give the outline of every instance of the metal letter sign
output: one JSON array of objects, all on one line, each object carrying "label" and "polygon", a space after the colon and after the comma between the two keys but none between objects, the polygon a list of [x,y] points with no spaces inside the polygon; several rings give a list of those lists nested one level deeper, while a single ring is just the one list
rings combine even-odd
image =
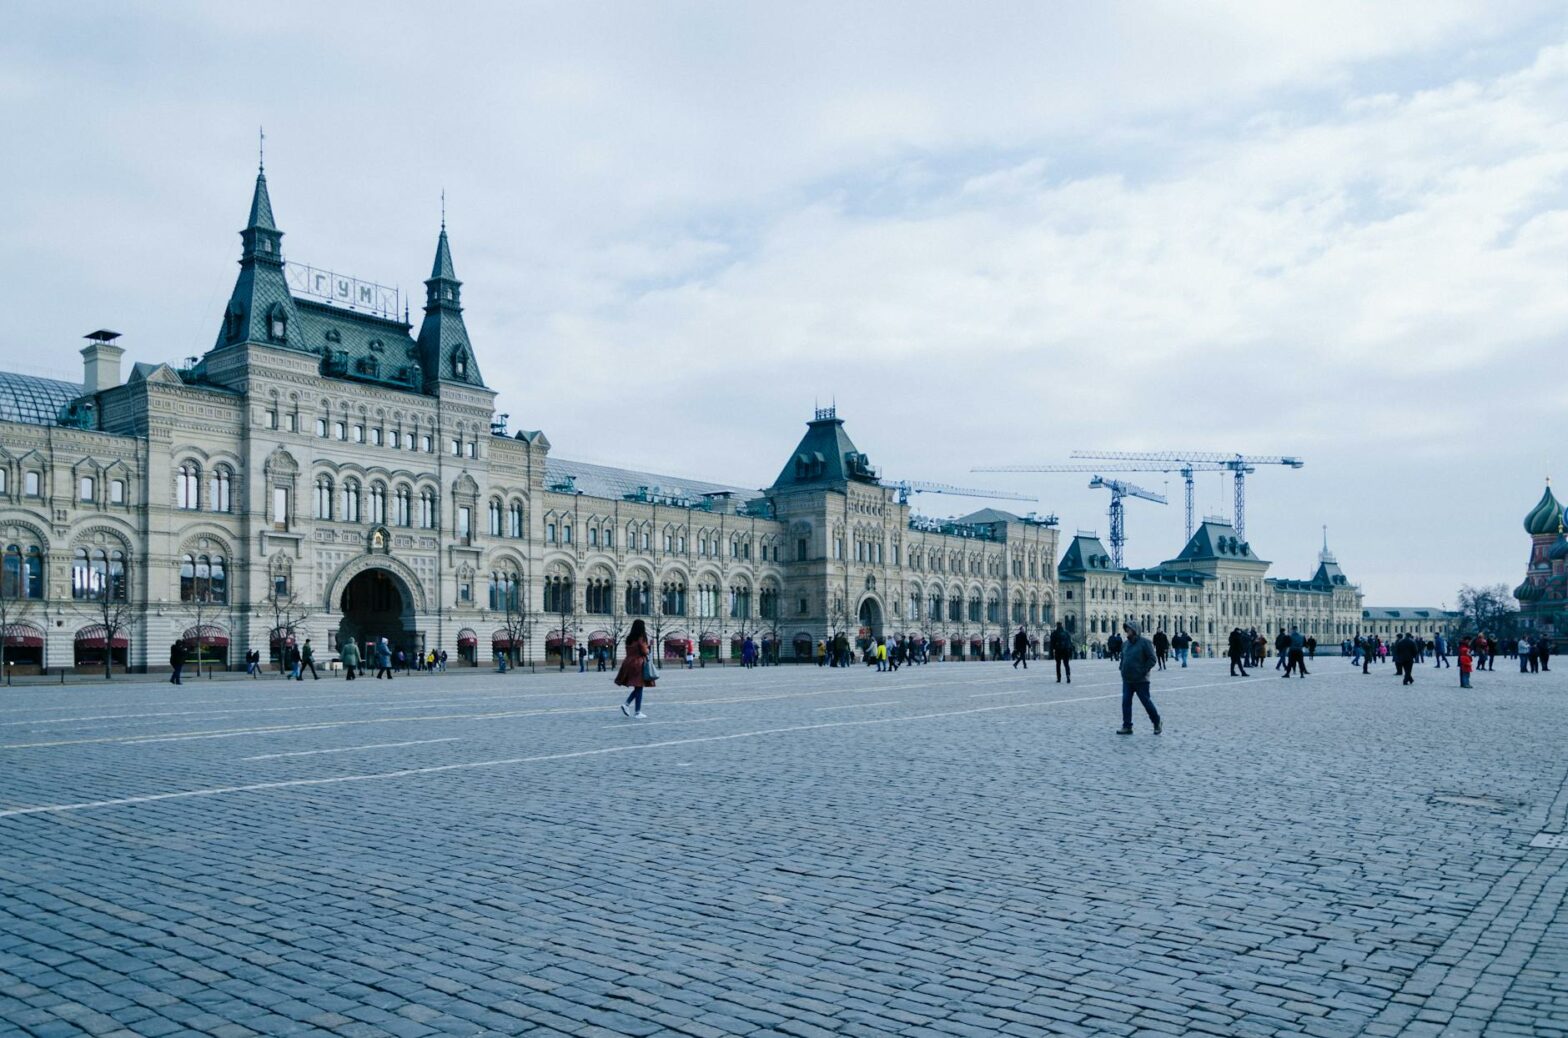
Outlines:
[{"label": "metal letter sign", "polygon": [[399,316],[399,294],[397,289],[321,270],[299,263],[289,262],[285,266],[288,283],[295,294],[325,301],[351,309],[369,312],[396,320]]}]

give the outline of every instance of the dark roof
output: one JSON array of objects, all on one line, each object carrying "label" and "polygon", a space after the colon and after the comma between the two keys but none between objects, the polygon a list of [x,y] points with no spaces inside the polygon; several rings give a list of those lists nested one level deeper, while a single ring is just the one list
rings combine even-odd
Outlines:
[{"label": "dark roof", "polygon": [[857,450],[833,409],[818,411],[817,417],[808,424],[808,429],[789,461],[784,466],[774,484],[775,489],[843,485],[852,480],[876,484],[878,478],[865,455]]},{"label": "dark roof", "polygon": [[593,497],[620,500],[640,494],[645,488],[650,497],[701,502],[705,494],[732,494],[742,502],[759,498],[763,495],[758,489],[716,484],[677,476],[663,475],[569,460],[551,456],[546,461],[546,487],[554,489],[571,480],[572,489]]},{"label": "dark roof", "polygon": [[85,391],[82,384],[49,378],[9,372],[0,372],[0,421],[42,425],[58,425],[62,409]]},{"label": "dark roof", "polygon": [[1126,570],[1125,579],[1130,583],[1155,584],[1169,584],[1201,587],[1211,577],[1207,574],[1190,571],[1167,570],[1160,567]]},{"label": "dark roof", "polygon": [[1072,539],[1058,567],[1059,573],[1092,569],[1108,571],[1114,571],[1109,553],[1098,537],[1091,534],[1078,534]]},{"label": "dark roof", "polygon": [[1200,525],[1176,559],[1169,561],[1223,560],[1243,560],[1251,562],[1263,562],[1246,543],[1241,541],[1235,529],[1230,523],[1219,520],[1206,519]]},{"label": "dark roof", "polygon": [[1363,619],[1372,620],[1403,620],[1407,621],[1457,618],[1460,614],[1456,611],[1445,610],[1435,607],[1365,607],[1362,612]]},{"label": "dark roof", "polygon": [[971,524],[1020,523],[1024,521],[1018,516],[996,508],[987,507],[955,520],[956,522]]},{"label": "dark roof", "polygon": [[308,299],[297,298],[298,328],[289,336],[298,347],[324,355],[324,374],[422,392],[424,384],[418,349],[407,324],[368,313],[349,310]]}]

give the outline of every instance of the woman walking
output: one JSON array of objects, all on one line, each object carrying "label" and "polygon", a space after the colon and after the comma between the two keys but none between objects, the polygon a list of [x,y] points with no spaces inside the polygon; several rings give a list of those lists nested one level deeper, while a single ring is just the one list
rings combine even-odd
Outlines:
[{"label": "woman walking", "polygon": [[355,680],[360,661],[359,649],[356,642],[351,638],[343,643],[340,650],[340,658],[345,674],[345,680]]},{"label": "woman walking", "polygon": [[650,658],[651,646],[644,621],[636,619],[625,641],[625,657],[614,680],[615,685],[632,689],[619,708],[623,714],[641,719],[646,718],[641,706],[644,687],[655,687],[658,673]]}]

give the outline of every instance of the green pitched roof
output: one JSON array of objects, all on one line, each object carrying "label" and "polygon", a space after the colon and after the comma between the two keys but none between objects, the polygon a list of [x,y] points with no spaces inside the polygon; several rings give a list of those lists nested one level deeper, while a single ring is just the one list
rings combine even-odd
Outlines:
[{"label": "green pitched roof", "polygon": [[857,450],[833,409],[818,411],[817,417],[808,424],[808,430],[772,485],[774,489],[784,490],[801,487],[840,486],[851,480],[872,483],[878,482],[878,477],[865,455]]},{"label": "green pitched roof", "polygon": [[424,377],[419,349],[406,323],[363,312],[348,310],[312,300],[295,300],[298,315],[297,342],[299,347],[322,355],[322,374],[420,392],[424,390]]},{"label": "green pitched roof", "polygon": [[1229,522],[1210,519],[1202,522],[1180,554],[1173,561],[1182,562],[1204,560],[1239,560],[1253,562],[1262,562],[1246,542],[1241,541],[1235,529]]},{"label": "green pitched roof", "polygon": [[461,283],[455,276],[447,234],[443,223],[439,236],[431,277],[426,280],[427,300],[417,342],[427,390],[432,390],[440,382],[454,382],[480,387],[484,386],[462,317]]},{"label": "green pitched roof", "polygon": [[1079,533],[1071,540],[1058,567],[1058,573],[1082,572],[1090,569],[1106,571],[1113,571],[1110,554],[1096,535]]},{"label": "green pitched roof", "polygon": [[258,174],[247,224],[247,228],[276,230],[264,173]]},{"label": "green pitched roof", "polygon": [[[299,348],[296,328],[298,315],[284,276],[281,242],[282,232],[276,228],[264,175],[258,174],[246,226],[241,232],[242,242],[241,268],[214,345],[214,349],[247,342],[257,342],[288,348]],[[274,317],[282,319],[282,339],[272,337]]]}]

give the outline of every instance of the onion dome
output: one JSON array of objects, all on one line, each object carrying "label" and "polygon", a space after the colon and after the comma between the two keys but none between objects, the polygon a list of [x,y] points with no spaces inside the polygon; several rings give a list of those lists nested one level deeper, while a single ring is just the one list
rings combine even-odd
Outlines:
[{"label": "onion dome", "polygon": [[1522,603],[1531,603],[1539,600],[1543,594],[1543,588],[1526,581],[1513,591],[1514,597]]},{"label": "onion dome", "polygon": [[1563,520],[1563,509],[1548,485],[1538,503],[1525,518],[1524,527],[1531,536],[1547,535],[1557,531]]},{"label": "onion dome", "polygon": [[1564,535],[1560,525],[1558,538],[1547,552],[1547,560],[1556,561],[1568,559],[1568,536]]}]

